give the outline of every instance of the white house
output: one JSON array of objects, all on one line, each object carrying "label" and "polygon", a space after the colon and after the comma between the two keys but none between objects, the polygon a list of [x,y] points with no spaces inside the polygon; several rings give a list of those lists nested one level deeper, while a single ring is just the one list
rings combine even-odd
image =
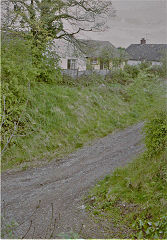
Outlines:
[{"label": "white house", "polygon": [[[61,69],[68,70],[66,69],[73,70],[83,71],[92,69],[93,70],[98,70],[111,69],[113,66],[113,59],[119,58],[120,57],[120,53],[118,49],[113,46],[109,41],[89,40],[82,40],[80,39],[74,44],[61,40],[55,40],[55,41],[54,45],[56,53],[60,56],[59,66],[60,64]],[[102,58],[102,53],[104,49],[106,52],[106,49],[113,54],[110,60],[106,61],[105,62]]]},{"label": "white house", "polygon": [[167,44],[146,44],[146,40],[143,38],[142,37],[140,44],[131,44],[126,50],[129,56],[129,59],[127,63],[130,65],[135,65],[139,64],[144,61],[150,62],[153,65],[161,65],[161,60],[164,56],[167,51]]}]

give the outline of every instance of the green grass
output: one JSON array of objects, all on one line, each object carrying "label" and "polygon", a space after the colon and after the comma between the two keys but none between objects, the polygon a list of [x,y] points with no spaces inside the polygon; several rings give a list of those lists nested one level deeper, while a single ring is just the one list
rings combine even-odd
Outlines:
[{"label": "green grass", "polygon": [[2,161],[2,170],[19,166],[22,164],[27,166],[35,164],[39,162],[45,163],[50,160],[61,158],[71,152],[96,138],[102,137],[110,133],[116,129],[120,129],[144,119],[145,113],[152,108],[163,94],[163,87],[160,87],[160,82],[154,77],[141,72],[130,84],[124,85],[107,82],[94,81],[88,86],[79,85],[74,87],[66,85],[61,85],[41,83],[35,83],[31,89],[30,100],[26,110],[26,117],[27,121],[26,128],[26,136],[15,136],[13,143],[3,156]]},{"label": "green grass", "polygon": [[[142,221],[145,225],[148,222],[157,222],[167,211],[167,159],[165,153],[160,156],[152,158],[148,158],[146,152],[134,161],[125,167],[117,169],[112,175],[108,175],[93,188],[87,199],[87,208],[92,215],[100,216],[99,221],[103,221],[106,218],[110,219],[114,222],[116,227],[120,229],[119,238],[123,237],[126,238],[137,236],[140,231],[136,230],[143,230],[143,228],[139,229],[138,220]],[[129,231],[131,235],[124,235],[126,234],[123,229],[124,225]],[[159,236],[167,237],[166,233],[160,234]],[[136,223],[135,227],[132,225]],[[145,237],[143,234],[141,238]],[[93,198],[93,201],[89,200]]]}]

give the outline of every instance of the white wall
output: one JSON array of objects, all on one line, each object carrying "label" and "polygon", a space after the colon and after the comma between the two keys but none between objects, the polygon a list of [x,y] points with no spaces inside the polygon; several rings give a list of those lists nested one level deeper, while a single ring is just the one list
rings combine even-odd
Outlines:
[{"label": "white wall", "polygon": [[78,58],[78,69],[79,71],[83,71],[86,70],[86,62],[87,62],[86,58]]},{"label": "white wall", "polygon": [[68,59],[75,59],[77,60],[76,65],[76,69],[80,70],[78,71],[82,71],[86,70],[86,59],[84,55],[71,44],[61,39],[62,40],[55,40],[54,42],[53,49],[55,49],[55,51],[59,56],[60,57],[59,66],[63,69],[67,69],[67,65]]},{"label": "white wall", "polygon": [[133,66],[136,65],[141,64],[141,61],[132,60],[128,60],[127,63],[128,64]]},{"label": "white wall", "polygon": [[[129,60],[128,60],[127,64],[135,66],[134,65],[142,64],[140,63],[143,61]],[[152,66],[157,65],[159,66],[162,65],[161,62],[152,61],[151,64],[152,62]]]},{"label": "white wall", "polygon": [[153,67],[155,65],[161,66],[163,64],[160,62],[153,61],[152,63]]}]

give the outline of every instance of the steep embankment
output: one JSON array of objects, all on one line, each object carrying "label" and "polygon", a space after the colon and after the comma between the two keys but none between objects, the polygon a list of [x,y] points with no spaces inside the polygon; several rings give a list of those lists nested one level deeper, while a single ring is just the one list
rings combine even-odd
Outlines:
[{"label": "steep embankment", "polygon": [[26,127],[22,136],[16,136],[13,143],[3,156],[2,161],[2,168],[6,169],[21,165],[25,170],[29,165],[33,165],[39,162],[46,163],[48,160],[61,158],[67,154],[96,138],[105,136],[110,133],[115,129],[120,129],[132,124],[143,119],[145,114],[159,99],[163,91],[159,81],[155,76],[139,70],[137,76],[132,78],[130,75],[124,76],[124,82],[118,83],[117,79],[121,79],[121,76],[116,76],[116,80],[110,79],[104,81],[95,77],[84,84],[77,84],[74,82],[69,87],[66,83],[56,84],[36,83],[31,88],[30,99],[27,106],[25,118],[27,122]]}]

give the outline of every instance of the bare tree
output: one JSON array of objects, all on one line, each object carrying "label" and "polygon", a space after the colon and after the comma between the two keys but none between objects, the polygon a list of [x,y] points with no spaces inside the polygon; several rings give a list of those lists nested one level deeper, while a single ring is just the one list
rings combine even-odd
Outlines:
[{"label": "bare tree", "polygon": [[15,17],[15,22],[17,19],[17,24],[14,23],[15,28],[24,29],[31,31],[33,35],[36,39],[40,39],[42,36],[54,38],[56,39],[61,38],[68,40],[74,37],[78,33],[82,31],[103,31],[106,27],[107,19],[115,14],[113,10],[111,0],[26,0],[11,0],[14,7]]}]

